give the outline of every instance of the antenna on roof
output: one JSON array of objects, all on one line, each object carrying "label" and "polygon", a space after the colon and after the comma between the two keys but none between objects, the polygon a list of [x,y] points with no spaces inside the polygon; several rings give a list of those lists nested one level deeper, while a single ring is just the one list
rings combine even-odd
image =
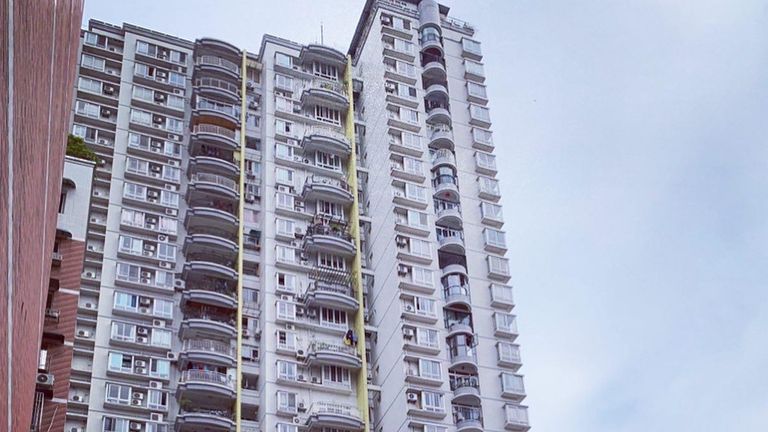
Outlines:
[{"label": "antenna on roof", "polygon": [[323,27],[323,22],[321,21],[320,25],[321,39],[321,45],[324,45]]}]

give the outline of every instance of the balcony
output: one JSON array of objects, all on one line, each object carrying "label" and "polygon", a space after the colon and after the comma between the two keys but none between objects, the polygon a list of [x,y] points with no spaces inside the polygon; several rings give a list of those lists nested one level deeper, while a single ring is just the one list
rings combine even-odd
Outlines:
[{"label": "balcony", "polygon": [[[460,200],[458,185],[458,177],[452,173],[444,173],[438,174],[436,172],[432,180],[432,185],[434,189],[434,197],[438,199],[456,202]],[[449,170],[453,171],[453,169],[445,167],[442,167],[437,170],[442,171]]]},{"label": "balcony", "polygon": [[338,203],[345,205],[350,205],[353,201],[353,196],[349,185],[343,180],[317,176],[314,175],[307,178],[302,191],[302,198],[305,200],[321,200]]},{"label": "balcony", "polygon": [[321,63],[334,65],[340,68],[345,68],[347,61],[347,57],[343,52],[327,46],[316,44],[310,44],[302,47],[299,57],[300,64],[310,64],[316,61]]},{"label": "balcony", "polygon": [[455,284],[450,284],[452,285],[444,286],[443,291],[445,302],[445,306],[460,305],[468,309],[471,308],[471,304],[470,289],[469,285]]},{"label": "balcony", "polygon": [[492,132],[488,130],[477,128],[472,128],[473,143],[473,147],[479,150],[489,152],[493,151],[495,147],[493,141]]},{"label": "balcony", "polygon": [[449,109],[445,106],[436,105],[427,109],[427,115],[426,122],[431,125],[439,124],[442,125],[451,125],[451,115]]},{"label": "balcony", "polygon": [[527,406],[513,405],[509,404],[504,407],[505,413],[505,419],[504,428],[507,430],[519,432],[527,432],[530,428],[527,409]]},{"label": "balcony", "polygon": [[230,178],[238,178],[240,170],[235,160],[222,155],[223,156],[211,156],[199,155],[190,158],[189,169],[191,171],[205,170],[206,171]]},{"label": "balcony", "polygon": [[505,337],[511,339],[513,342],[519,334],[515,315],[508,314],[504,313],[494,312],[494,334],[499,337]]},{"label": "balcony", "polygon": [[231,315],[200,309],[187,309],[184,313],[179,333],[181,338],[191,338],[208,335],[216,337],[232,338],[236,338],[236,321]]},{"label": "balcony", "polygon": [[456,432],[484,432],[482,411],[480,407],[457,405],[453,405],[453,419],[456,426]]},{"label": "balcony", "polygon": [[209,55],[198,56],[195,62],[195,70],[212,72],[221,74],[236,82],[240,79],[240,67],[235,63],[229,60],[217,56]]},{"label": "balcony", "polygon": [[235,309],[237,306],[237,296],[236,291],[225,284],[201,283],[188,283],[182,295],[182,306],[188,302],[192,302],[229,309]]},{"label": "balcony", "polygon": [[230,399],[235,397],[235,383],[233,378],[223,373],[208,370],[198,369],[190,369],[182,372],[179,382],[177,393],[179,398],[188,393],[199,393],[209,395],[213,398],[222,397]]},{"label": "balcony", "polygon": [[313,341],[310,345],[307,354],[306,363],[311,366],[318,365],[335,365],[356,370],[361,368],[362,362],[357,348],[350,346],[319,341]]},{"label": "balcony", "polygon": [[354,312],[359,308],[359,304],[349,283],[333,283],[318,280],[310,283],[304,295],[304,304],[310,307],[330,307],[350,312]]},{"label": "balcony", "polygon": [[444,82],[447,78],[447,72],[443,60],[435,56],[423,56],[423,61],[422,78],[429,82]]},{"label": "balcony", "polygon": [[230,81],[209,77],[203,77],[195,79],[193,87],[197,92],[199,94],[213,97],[213,98],[227,101],[233,104],[239,103],[240,92],[240,88]]},{"label": "balcony", "polygon": [[314,78],[302,89],[301,98],[301,103],[305,105],[319,105],[331,107],[345,112],[349,107],[349,100],[345,86],[341,83],[318,78]]},{"label": "balcony", "polygon": [[192,339],[184,339],[182,348],[179,354],[179,360],[183,366],[190,362],[200,363],[201,362],[226,367],[234,367],[236,364],[236,352],[234,348],[230,343],[219,340],[202,338],[196,338]]},{"label": "balcony", "polygon": [[175,422],[176,428],[176,432],[198,432],[202,431],[209,432],[232,432],[235,428],[234,414],[229,410],[225,409],[214,409],[199,407],[186,407],[180,409]]},{"label": "balcony", "polygon": [[501,373],[502,387],[502,397],[518,402],[522,401],[526,397],[523,376],[521,375],[506,373]]},{"label": "balcony", "polygon": [[313,225],[308,226],[304,238],[303,246],[305,251],[312,252],[326,252],[349,257],[354,256],[356,249],[354,240],[348,232],[345,225],[339,225],[318,223]]},{"label": "balcony", "polygon": [[477,405],[481,405],[481,394],[479,386],[479,377],[476,375],[468,375],[451,373],[449,379],[450,388],[453,392],[453,403]]},{"label": "balcony", "polygon": [[222,230],[212,227],[205,227],[201,226],[189,231],[185,240],[183,250],[186,255],[193,255],[209,253],[218,254],[233,259],[238,251],[237,236],[232,234],[229,230]]},{"label": "balcony", "polygon": [[211,122],[225,125],[231,128],[238,128],[240,124],[240,110],[239,106],[218,102],[200,97],[197,97],[195,105],[192,110],[193,122],[200,122],[203,118],[207,122]]},{"label": "balcony", "polygon": [[204,192],[216,196],[223,196],[236,200],[239,196],[239,186],[235,181],[229,178],[215,174],[205,173],[198,173],[191,176],[188,193],[189,198],[200,192]]},{"label": "balcony", "polygon": [[515,305],[513,297],[512,287],[510,286],[495,284],[490,284],[491,296],[491,306],[501,308],[507,311],[513,309]]},{"label": "balcony", "polygon": [[457,169],[456,163],[456,159],[455,155],[452,150],[444,148],[433,151],[431,155],[432,169],[436,168],[440,166],[448,166],[454,169]]},{"label": "balcony", "polygon": [[421,129],[421,125],[417,114],[410,115],[410,116],[399,109],[387,109],[388,125],[392,126],[396,128],[404,129],[411,132],[418,133]]},{"label": "balcony", "polygon": [[214,124],[204,123],[199,123],[194,126],[191,135],[191,139],[195,148],[207,142],[214,145],[221,146],[230,150],[239,150],[240,146],[238,133],[234,130]]},{"label": "balcony", "polygon": [[449,97],[448,88],[443,84],[438,83],[436,84],[432,84],[427,87],[425,91],[425,98],[429,99],[438,100],[443,100],[447,101]]},{"label": "balcony", "polygon": [[195,40],[195,46],[196,50],[201,50],[220,53],[221,55],[225,55],[231,58],[241,58],[241,51],[235,46],[227,42],[212,38],[206,37]]},{"label": "balcony", "polygon": [[319,431],[329,429],[341,429],[349,431],[363,431],[365,427],[357,407],[327,402],[314,402],[310,408],[306,422],[307,431]]},{"label": "balcony", "polygon": [[238,275],[237,271],[233,268],[234,264],[234,260],[223,259],[215,255],[207,255],[193,255],[187,256],[187,261],[184,266],[183,271],[183,278],[188,278],[190,273],[197,273],[204,275],[232,280],[236,280]]},{"label": "balcony", "polygon": [[459,203],[437,199],[434,199],[434,209],[435,207],[437,217],[435,221],[436,225],[444,226],[456,229],[461,229],[463,224],[461,209],[461,207]]},{"label": "balcony", "polygon": [[238,226],[238,221],[236,216],[232,213],[234,210],[234,204],[230,203],[217,202],[209,200],[201,200],[197,202],[190,203],[190,207],[187,211],[184,222],[185,227],[189,231],[194,231],[198,228],[203,227],[209,227],[225,231],[232,234],[236,233]]},{"label": "balcony", "polygon": [[465,252],[464,235],[463,230],[456,230],[447,228],[443,228],[438,226],[437,231],[438,249],[444,252],[463,255]]},{"label": "balcony", "polygon": [[[473,373],[477,373],[478,369],[477,351],[475,347],[464,345],[449,346],[450,362],[450,369],[457,369]],[[459,336],[459,340],[463,337]]]},{"label": "balcony", "polygon": [[346,158],[351,154],[351,145],[348,138],[337,128],[322,126],[312,126],[305,129],[305,134],[302,142],[302,146],[305,152],[311,152],[320,151],[337,155]]}]

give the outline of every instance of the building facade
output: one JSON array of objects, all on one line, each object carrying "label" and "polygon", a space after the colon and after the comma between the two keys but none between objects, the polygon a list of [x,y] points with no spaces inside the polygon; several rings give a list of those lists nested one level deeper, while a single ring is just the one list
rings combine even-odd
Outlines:
[{"label": "building facade", "polygon": [[0,430],[21,431],[29,427],[35,401],[36,364],[44,326],[51,258],[56,233],[57,213],[67,137],[69,107],[71,102],[79,31],[82,15],[82,0],[24,2],[4,0],[0,4],[0,276],[0,348]]},{"label": "building facade", "polygon": [[481,50],[472,26],[448,17],[448,9],[432,1],[367,1],[348,54],[317,44],[304,45],[267,35],[254,53],[211,38],[188,41],[131,25],[116,26],[93,20],[83,34],[72,129],[99,155],[91,197],[76,332],[75,341],[65,427],[66,432],[267,431],[291,432],[384,431],[426,432],[528,430],[519,352],[505,240]]}]

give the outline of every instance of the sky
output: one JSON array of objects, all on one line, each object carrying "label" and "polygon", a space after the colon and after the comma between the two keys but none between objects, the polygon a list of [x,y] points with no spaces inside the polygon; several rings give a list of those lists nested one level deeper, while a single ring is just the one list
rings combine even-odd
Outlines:
[{"label": "sky", "polygon": [[[768,0],[470,0],[444,0],[455,17],[475,24],[482,44],[501,181],[518,316],[532,430],[541,432],[766,431],[768,422],[768,168]],[[222,39],[256,52],[264,32],[305,43],[320,41],[320,22],[324,23],[324,43],[346,51],[362,6],[362,0],[285,1],[276,9],[265,1],[133,0],[129,2],[86,0],[85,17],[116,23],[127,22],[193,40],[203,35]]]}]

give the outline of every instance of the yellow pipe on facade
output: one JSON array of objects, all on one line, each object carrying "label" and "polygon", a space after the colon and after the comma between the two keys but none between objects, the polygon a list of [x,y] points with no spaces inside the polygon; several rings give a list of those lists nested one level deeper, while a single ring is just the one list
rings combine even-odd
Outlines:
[{"label": "yellow pipe on facade", "polygon": [[240,172],[239,184],[238,227],[238,253],[237,262],[238,270],[237,293],[237,324],[236,363],[237,367],[236,388],[236,401],[235,412],[236,432],[241,432],[241,420],[242,408],[241,404],[242,394],[242,345],[243,291],[243,279],[244,275],[243,266],[244,235],[245,177],[246,122],[247,118],[246,78],[247,64],[247,52],[243,49],[242,54],[241,77],[241,110],[240,119],[241,123],[240,134],[240,151],[234,156],[239,158]]},{"label": "yellow pipe on facade", "polygon": [[353,204],[350,213],[350,233],[353,237],[356,249],[352,267],[352,283],[355,289],[356,296],[359,306],[354,318],[354,330],[359,338],[357,348],[362,360],[362,365],[357,382],[357,399],[358,409],[364,423],[364,432],[369,432],[371,428],[369,414],[366,349],[363,290],[362,279],[361,247],[359,217],[359,206],[357,172],[357,152],[355,136],[355,129],[351,57],[347,55],[347,64],[344,76],[349,102],[349,107],[346,118],[346,135],[351,144],[351,152],[348,163],[348,182],[353,198]]}]

